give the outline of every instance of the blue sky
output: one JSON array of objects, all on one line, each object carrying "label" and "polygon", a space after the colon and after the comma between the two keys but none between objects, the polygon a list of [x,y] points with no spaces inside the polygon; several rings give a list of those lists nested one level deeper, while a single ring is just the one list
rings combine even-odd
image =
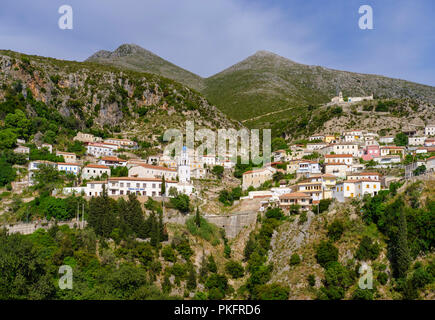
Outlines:
[{"label": "blue sky", "polygon": [[[409,80],[435,86],[435,0],[261,0],[60,0],[3,0],[0,9],[0,48],[70,60],[83,60],[98,50],[114,50],[122,43],[135,43],[184,68],[205,77],[216,73],[260,50],[268,50],[300,63],[364,73],[371,73]],[[373,6],[374,30],[361,30],[358,26],[358,8],[365,4]],[[63,3],[73,7],[73,30],[62,30],[58,28],[59,8]]]}]

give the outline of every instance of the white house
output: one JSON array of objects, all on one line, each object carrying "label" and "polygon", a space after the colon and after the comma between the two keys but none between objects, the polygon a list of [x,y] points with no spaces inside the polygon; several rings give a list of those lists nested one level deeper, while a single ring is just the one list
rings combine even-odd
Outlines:
[{"label": "white house", "polygon": [[104,140],[105,143],[114,144],[121,148],[135,148],[137,147],[137,143],[134,141],[127,139],[109,138]]},{"label": "white house", "polygon": [[113,156],[115,151],[119,148],[116,144],[100,143],[89,143],[87,146],[87,154],[92,155],[96,157]]},{"label": "white house", "polygon": [[314,174],[318,174],[321,173],[320,167],[318,162],[314,161],[306,160],[300,160],[298,164],[298,167],[296,171],[297,175],[299,176],[301,175],[307,177]]},{"label": "white house", "polygon": [[423,137],[416,136],[412,137],[409,137],[408,140],[408,145],[413,146],[420,146],[424,145],[424,143],[427,137]]},{"label": "white house", "polygon": [[161,178],[165,175],[165,179],[176,180],[177,174],[177,170],[170,168],[160,166],[156,166],[143,163],[139,165],[133,166],[129,169],[128,174],[129,177],[148,178]]},{"label": "white house", "polygon": [[328,144],[323,142],[320,142],[316,143],[308,143],[307,146],[307,150],[313,151],[322,149],[323,148],[327,146]]},{"label": "white house", "polygon": [[330,163],[325,165],[325,174],[329,174],[339,178],[345,178],[349,172],[350,173],[352,170],[352,166],[344,163]]},{"label": "white house", "polygon": [[350,173],[347,175],[347,179],[350,180],[359,180],[368,179],[376,181],[380,181],[380,174],[376,172],[361,172],[359,173]]},{"label": "white house", "polygon": [[379,140],[379,142],[385,144],[389,144],[394,142],[394,136],[383,136],[385,137],[380,137]]},{"label": "white house", "polygon": [[92,164],[88,164],[90,165],[85,166],[82,171],[82,177],[85,179],[89,179],[101,177],[105,173],[109,178],[111,174],[111,171],[109,167],[104,165]]},{"label": "white house", "polygon": [[427,125],[425,128],[425,135],[428,136],[434,136],[435,134],[435,124],[433,125]]},{"label": "white house", "polygon": [[24,154],[29,154],[30,152],[30,148],[25,146],[21,146],[21,145],[19,146],[13,150],[15,152],[13,153]]},{"label": "white house", "polygon": [[325,137],[324,135],[312,135],[314,136],[310,136],[308,139],[309,141],[313,141],[317,140],[319,141],[323,141]]},{"label": "white house", "polygon": [[80,172],[80,165],[73,163],[65,163],[59,162],[58,161],[57,166],[58,171],[63,171],[67,173],[71,173],[75,175],[78,175]]},{"label": "white house", "polygon": [[351,165],[353,162],[353,156],[350,154],[335,154],[333,155],[325,155],[325,164],[336,163],[341,163]]},{"label": "white house", "polygon": [[339,202],[343,202],[347,199],[357,198],[361,199],[365,194],[370,194],[371,196],[376,195],[381,189],[381,182],[379,181],[368,179],[361,179],[359,180],[346,180],[342,182],[337,183],[335,188],[333,192],[333,198],[337,199]]},{"label": "white house", "polygon": [[102,157],[98,162],[98,164],[108,166],[118,167],[119,166],[126,166],[127,164],[127,160],[121,159],[115,156],[104,156],[106,157]]},{"label": "white house", "polygon": [[335,154],[350,154],[355,157],[358,157],[359,155],[359,145],[356,143],[349,143],[344,142],[340,143],[337,143],[332,145],[332,152]]}]

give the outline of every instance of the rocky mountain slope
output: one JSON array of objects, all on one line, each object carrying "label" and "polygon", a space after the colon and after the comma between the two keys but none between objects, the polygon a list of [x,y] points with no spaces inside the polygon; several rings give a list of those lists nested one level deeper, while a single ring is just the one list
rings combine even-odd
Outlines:
[{"label": "rocky mountain slope", "polygon": [[29,56],[9,51],[0,51],[0,95],[1,111],[0,119],[20,108],[33,118],[35,117],[62,121],[63,127],[73,130],[103,130],[111,134],[126,135],[130,137],[137,136],[144,140],[154,139],[169,128],[184,129],[184,121],[194,119],[197,127],[219,128],[236,127],[241,125],[228,119],[223,113],[209,103],[202,95],[179,83],[157,75],[119,69],[99,64],[65,61],[35,56]]},{"label": "rocky mountain slope", "polygon": [[[330,69],[319,66],[302,65],[268,51],[259,51],[253,55],[217,74],[205,79],[196,76],[192,80],[192,74],[186,75],[178,69],[174,69],[172,64],[157,59],[155,55],[150,58],[144,58],[146,50],[132,45],[123,45],[112,53],[102,52],[93,55],[89,60],[101,63],[108,63],[118,67],[157,73],[176,80],[199,90],[214,104],[221,110],[232,118],[242,121],[249,127],[262,127],[293,114],[303,114],[309,105],[314,106],[319,106],[326,103],[341,90],[345,96],[366,96],[373,93],[376,98],[389,98],[410,99],[435,104],[435,87],[377,75],[355,73]],[[271,113],[282,111],[282,113],[275,113],[275,117],[270,117]],[[125,52],[121,55],[118,51]]]},{"label": "rocky mountain slope", "polygon": [[157,74],[177,81],[197,90],[201,90],[203,81],[201,77],[177,66],[163,59],[151,52],[133,44],[126,44],[122,45],[112,52],[104,50],[98,51],[86,60],[88,62],[96,62],[104,64],[117,66],[123,68],[141,72],[147,72]]}]

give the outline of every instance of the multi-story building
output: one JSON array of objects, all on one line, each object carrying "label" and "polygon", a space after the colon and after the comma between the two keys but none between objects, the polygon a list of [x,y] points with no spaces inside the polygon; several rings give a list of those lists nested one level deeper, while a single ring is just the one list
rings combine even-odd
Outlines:
[{"label": "multi-story building", "polygon": [[60,151],[56,151],[56,156],[63,156],[65,162],[70,163],[75,163],[77,161],[77,157],[75,153],[66,152]]},{"label": "multi-story building", "polygon": [[336,163],[341,163],[351,165],[353,162],[353,156],[350,154],[335,154],[333,155],[325,155],[325,164]]},{"label": "multi-story building", "polygon": [[393,146],[380,146],[381,156],[394,155],[399,155],[400,157],[404,157],[405,153],[405,147]]},{"label": "multi-story building", "polygon": [[428,136],[434,136],[435,134],[435,124],[431,125],[427,125],[425,128],[425,135]]},{"label": "multi-story building", "polygon": [[104,156],[106,157],[102,157],[98,162],[98,164],[108,166],[110,167],[127,166],[127,160],[121,159],[115,156]]},{"label": "multi-story building", "polygon": [[296,205],[300,206],[300,209],[304,211],[308,211],[311,207],[311,201],[310,196],[304,193],[300,192],[291,192],[293,193],[284,194],[279,196],[279,205],[281,209],[285,212],[289,212],[291,206]]},{"label": "multi-story building", "polygon": [[165,179],[176,180],[177,176],[177,170],[161,166],[156,166],[143,163],[135,166],[132,166],[129,170],[128,175],[129,177],[146,178],[161,178],[165,175]]},{"label": "multi-story building", "polygon": [[423,136],[422,137],[418,136],[413,136],[415,137],[409,137],[408,140],[408,145],[411,146],[423,146],[427,137]]},{"label": "multi-story building", "polygon": [[381,180],[381,176],[379,173],[375,172],[361,172],[359,173],[350,173],[347,175],[347,179],[350,180],[359,180],[368,179],[372,180],[379,181]]},{"label": "multi-story building", "polygon": [[57,166],[58,171],[63,171],[66,173],[71,173],[75,175],[79,175],[80,171],[80,165],[75,163],[65,163],[59,162],[58,161]]},{"label": "multi-story building", "polygon": [[89,143],[87,146],[87,154],[92,155],[96,157],[113,156],[118,148],[118,146],[114,144],[104,143]]},{"label": "multi-story building", "polygon": [[320,150],[321,149],[327,146],[329,144],[322,142],[318,142],[316,143],[308,143],[306,149],[310,151]]},{"label": "multi-story building", "polygon": [[338,178],[344,178],[346,177],[348,173],[352,172],[352,166],[347,164],[341,163],[328,163],[330,164],[325,164],[325,174],[328,174],[333,175]]},{"label": "multi-story building", "polygon": [[380,191],[381,187],[381,182],[377,180],[365,179],[360,179],[358,180],[346,180],[342,182],[337,183],[333,193],[333,198],[337,199],[339,202],[343,202],[347,199],[357,198],[361,199],[365,194],[370,194],[371,196],[375,195]]},{"label": "multi-story building", "polygon": [[314,174],[318,174],[321,173],[320,167],[318,162],[309,160],[300,160],[298,163],[298,167],[296,171],[297,175],[298,176],[302,176],[307,177]]},{"label": "multi-story building", "polygon": [[104,140],[105,143],[115,144],[116,145],[120,148],[135,148],[137,147],[137,143],[134,141],[127,139],[109,138]]},{"label": "multi-story building", "polygon": [[88,164],[90,165],[85,166],[82,171],[82,175],[83,179],[93,179],[101,177],[106,174],[109,178],[111,174],[111,171],[109,167],[104,165],[92,164]]},{"label": "multi-story building", "polygon": [[369,161],[375,158],[380,156],[380,149],[379,145],[369,145],[364,148],[363,149],[363,150],[361,158],[365,161]]},{"label": "multi-story building", "polygon": [[76,136],[73,139],[74,141],[78,141],[86,143],[101,142],[102,140],[103,139],[99,137],[95,137],[94,135],[87,133],[78,132]]},{"label": "multi-story building", "polygon": [[332,145],[332,152],[335,154],[350,154],[355,157],[358,157],[359,155],[359,145],[356,143],[352,143],[340,142],[342,143],[337,143]]},{"label": "multi-story building", "polygon": [[245,190],[249,188],[251,186],[255,188],[257,188],[263,184],[265,182],[272,179],[273,175],[276,171],[276,169],[272,167],[267,167],[259,169],[248,171],[244,173],[243,172],[242,181],[242,189]]},{"label": "multi-story building", "polygon": [[[162,179],[154,178],[119,177],[108,178],[108,181],[94,181],[87,183],[87,187],[69,188],[63,188],[63,194],[70,194],[74,192],[79,193],[84,192],[85,195],[90,197],[97,196],[101,196],[103,192],[103,186],[104,186],[109,196],[124,196],[132,193],[141,196],[155,197],[162,196],[161,189],[162,191]],[[195,191],[192,185],[184,185],[172,180],[165,180],[166,196],[169,196],[169,190],[174,187],[178,193],[182,193],[189,195]]]}]

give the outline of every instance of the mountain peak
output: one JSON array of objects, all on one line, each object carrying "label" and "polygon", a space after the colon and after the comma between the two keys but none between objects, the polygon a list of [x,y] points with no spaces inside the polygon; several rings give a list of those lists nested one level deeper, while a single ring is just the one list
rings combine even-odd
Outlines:
[{"label": "mountain peak", "polygon": [[141,53],[146,53],[144,52],[151,53],[138,45],[134,44],[121,44],[117,49],[112,52],[113,55],[119,57]]}]

